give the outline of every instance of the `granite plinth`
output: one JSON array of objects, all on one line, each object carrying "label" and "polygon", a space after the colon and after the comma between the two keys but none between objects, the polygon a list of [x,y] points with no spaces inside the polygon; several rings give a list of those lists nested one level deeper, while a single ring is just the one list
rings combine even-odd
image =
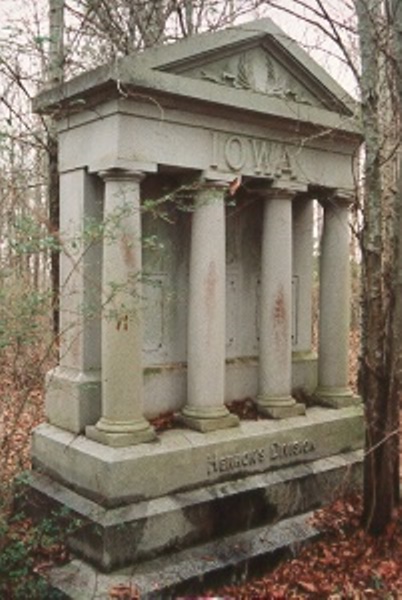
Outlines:
[{"label": "granite plinth", "polygon": [[122,448],[114,448],[100,444],[81,435],[76,435],[48,424],[41,425],[34,431],[32,453],[34,466],[83,496],[103,506],[119,506],[247,476],[297,464],[304,463],[358,449],[363,447],[363,415],[361,406],[354,406],[343,409],[334,410],[317,407],[308,409],[306,415],[277,421],[268,420],[242,421],[238,427],[205,433],[183,429],[177,429],[164,432],[153,442]]}]

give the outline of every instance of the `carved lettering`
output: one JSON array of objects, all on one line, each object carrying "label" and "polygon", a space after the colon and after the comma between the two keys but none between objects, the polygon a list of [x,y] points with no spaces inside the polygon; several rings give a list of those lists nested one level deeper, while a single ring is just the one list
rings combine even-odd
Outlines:
[{"label": "carved lettering", "polygon": [[270,151],[271,149],[266,141],[262,141],[254,139],[250,139],[254,167],[254,171],[257,175],[263,173],[269,175],[270,173],[269,163],[270,159]]},{"label": "carved lettering", "polygon": [[301,441],[299,440],[288,442],[283,443],[275,442],[272,443],[270,449],[270,457],[272,461],[280,459],[292,458],[292,457],[311,453],[315,450],[315,446],[314,441],[307,439]]},{"label": "carved lettering", "polygon": [[297,457],[301,458],[305,455],[313,453],[316,449],[315,444],[311,439],[306,439],[283,442],[272,442],[269,447],[269,452],[263,447],[256,448],[251,450],[220,456],[216,453],[207,456],[207,475],[222,474],[251,469],[265,464],[268,458],[274,463],[277,462],[289,461]]},{"label": "carved lettering", "polygon": [[249,137],[234,135],[225,136],[217,132],[211,132],[212,139],[211,158],[210,167],[214,169],[229,169],[236,172],[243,170],[260,175],[264,175],[270,178],[277,177],[283,177],[293,179],[297,178],[295,171],[294,158],[289,147],[285,144],[259,138]]},{"label": "carved lettering", "polygon": [[245,140],[237,136],[230,136],[226,141],[224,150],[225,158],[227,163],[230,168],[236,171],[242,169],[245,164],[247,155],[246,154]]},{"label": "carved lettering", "polygon": [[207,471],[209,475],[234,471],[255,466],[264,463],[266,457],[265,448],[257,448],[257,449],[220,457],[215,454],[207,456]]},{"label": "carved lettering", "polygon": [[210,166],[215,169],[218,168],[218,147],[219,137],[217,132],[212,132],[212,160]]},{"label": "carved lettering", "polygon": [[274,460],[278,458],[279,457],[279,453],[278,450],[280,445],[278,443],[274,442],[271,444],[270,453],[271,460]]},{"label": "carved lettering", "polygon": [[219,472],[218,464],[216,455],[209,455],[207,458],[207,471],[208,475],[210,475]]},{"label": "carved lettering", "polygon": [[295,179],[294,168],[293,170],[292,160],[287,149],[282,147],[281,151],[281,155],[279,160],[276,166],[276,174],[279,178],[283,174],[291,179]]}]

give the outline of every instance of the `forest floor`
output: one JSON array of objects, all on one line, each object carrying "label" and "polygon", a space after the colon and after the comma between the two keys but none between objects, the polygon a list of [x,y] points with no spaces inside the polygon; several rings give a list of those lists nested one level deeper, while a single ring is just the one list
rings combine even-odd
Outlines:
[{"label": "forest floor", "polygon": [[[402,509],[385,534],[378,538],[370,537],[360,526],[361,498],[353,497],[336,501],[330,506],[316,512],[314,524],[323,533],[318,539],[303,548],[294,558],[281,562],[277,567],[260,578],[239,586],[227,586],[201,598],[232,598],[243,600],[329,599],[333,600],[402,599]],[[38,531],[31,521],[22,515],[15,515],[6,500],[8,491],[12,494],[10,483],[14,477],[30,467],[30,437],[32,429],[44,419],[43,394],[43,378],[38,377],[37,367],[44,371],[49,366],[33,362],[35,366],[29,371],[23,367],[15,377],[18,364],[11,364],[1,372],[0,382],[0,491],[3,497],[3,508],[0,502],[0,599],[5,600],[50,598],[34,584],[39,576],[46,577],[46,573],[53,564],[59,564],[69,559],[67,550],[61,540],[54,537],[49,544],[49,536]],[[110,599],[139,600],[134,589],[110,589]],[[163,429],[169,426],[170,420],[166,419],[154,424]],[[244,403],[236,409],[244,409]]]},{"label": "forest floor", "polygon": [[398,516],[383,536],[376,538],[369,536],[360,526],[361,504],[361,497],[352,497],[337,501],[330,506],[315,512],[314,524],[322,534],[318,540],[303,547],[296,557],[282,562],[277,568],[261,577],[240,586],[227,586],[214,593],[220,597],[242,600],[255,600],[259,599],[276,600],[301,599],[361,600],[376,599],[381,600],[402,598],[402,508]]}]

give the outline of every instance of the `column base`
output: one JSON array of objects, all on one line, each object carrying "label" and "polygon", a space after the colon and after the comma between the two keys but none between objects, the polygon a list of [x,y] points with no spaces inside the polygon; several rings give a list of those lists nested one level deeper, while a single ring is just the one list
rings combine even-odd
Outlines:
[{"label": "column base", "polygon": [[118,423],[110,422],[106,419],[100,419],[96,425],[86,427],[86,437],[92,440],[102,444],[114,447],[125,447],[153,441],[157,438],[154,430],[145,419],[129,423]]},{"label": "column base", "polygon": [[77,434],[84,433],[86,425],[92,425],[96,423],[101,413],[101,371],[89,371],[85,372],[74,369],[59,366],[47,373],[46,380],[45,409],[49,422],[56,426]]},{"label": "column base", "polygon": [[239,425],[239,418],[235,415],[229,412],[227,408],[225,406],[221,407],[210,407],[200,408],[184,407],[182,411],[176,417],[179,422],[190,428],[204,433],[212,431],[234,427]]},{"label": "column base", "polygon": [[297,403],[295,399],[290,396],[288,397],[271,397],[261,396],[257,398],[257,407],[260,414],[275,419],[283,419],[298,416],[306,415],[306,409],[305,405],[301,403]]},{"label": "column base", "polygon": [[314,393],[314,398],[317,404],[331,408],[339,409],[361,404],[362,401],[360,396],[356,396],[350,388],[324,387],[318,387]]}]

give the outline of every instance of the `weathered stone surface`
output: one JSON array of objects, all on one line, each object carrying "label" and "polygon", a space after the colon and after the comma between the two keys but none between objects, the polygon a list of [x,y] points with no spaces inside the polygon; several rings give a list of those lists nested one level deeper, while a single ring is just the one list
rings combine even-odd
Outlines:
[{"label": "weathered stone surface", "polygon": [[77,434],[83,432],[86,425],[96,423],[101,410],[101,384],[100,371],[87,372],[77,369],[65,368],[60,366],[47,373],[46,384],[45,407],[47,416],[52,423],[57,426]]},{"label": "weathered stone surface", "polygon": [[[51,113],[59,125],[61,188],[62,289],[60,365],[49,379],[46,408],[50,422],[35,429],[30,496],[69,508],[85,522],[71,537],[72,549],[104,571],[135,563],[128,575],[139,587],[143,597],[194,589],[218,572],[244,574],[263,557],[313,533],[292,519],[327,500],[345,483],[355,486],[361,473],[358,451],[363,445],[363,416],[360,406],[343,406],[347,383],[348,277],[347,211],[344,205],[341,223],[332,208],[333,199],[339,208],[354,186],[352,160],[360,141],[353,100],[268,19],[136,54],[79,77],[37,98],[36,109]],[[312,345],[313,200],[322,202],[326,227],[321,298],[319,399],[337,410],[305,406],[294,401],[317,389],[317,361]],[[106,597],[115,577],[106,578],[80,562],[53,573],[70,597]],[[279,420],[240,421],[228,412],[224,402],[259,396],[260,407]],[[184,425],[155,436],[146,419],[171,410],[182,413]],[[214,183],[214,191],[200,191],[207,180]],[[333,269],[342,281],[338,291]]]},{"label": "weathered stone surface", "polygon": [[[75,78],[66,84],[40,94],[35,100],[34,109],[39,110],[59,110],[63,107],[75,112],[89,101],[94,92],[98,92],[101,85],[107,93],[113,92],[115,83],[120,81],[122,86],[138,86],[149,90],[169,92],[199,100],[206,99],[233,108],[237,106],[266,114],[267,95],[269,99],[270,110],[277,117],[297,119],[324,125],[324,114],[330,113],[334,120],[325,122],[325,126],[334,128],[342,126],[353,131],[352,123],[346,123],[338,117],[352,116],[355,109],[355,102],[308,54],[269,19],[262,19],[217,33],[206,34],[172,45],[128,57]],[[229,57],[238,62],[244,55],[245,48],[250,52],[268,55],[275,63],[280,55],[281,69],[285,69],[287,82],[295,81],[292,72],[297,71],[297,86],[305,88],[323,108],[312,107],[285,87],[282,93],[270,93],[269,89],[259,90],[260,84],[245,87],[232,82],[231,78],[211,81],[204,75],[196,77],[196,70],[219,64],[220,59]],[[109,95],[105,94],[100,98],[104,103]],[[256,63],[252,68],[261,70]],[[184,77],[178,77],[182,72]]]},{"label": "weathered stone surface", "polygon": [[227,411],[227,415],[212,417],[214,418],[204,418],[204,415],[200,417],[192,415],[190,416],[182,412],[177,417],[178,422],[192,429],[205,433],[221,429],[226,429],[230,427],[235,427],[239,425],[239,419],[236,415],[232,414]]},{"label": "weathered stone surface", "polygon": [[361,484],[361,452],[354,452],[299,465],[211,485],[191,491],[178,493],[151,500],[128,504],[123,507],[107,509],[81,496],[43,475],[33,473],[29,480],[30,487],[37,492],[36,499],[37,507],[48,505],[49,501],[68,508],[82,521],[82,525],[71,537],[71,546],[74,551],[105,572],[110,570],[156,556],[265,525],[274,524],[283,519],[315,508],[339,495],[346,489],[358,488]]},{"label": "weathered stone surface", "polygon": [[294,517],[270,527],[255,528],[245,533],[230,536],[214,542],[183,551],[110,574],[101,573],[83,561],[75,560],[60,568],[53,569],[49,574],[50,581],[54,588],[65,593],[67,598],[73,600],[81,600],[86,593],[96,600],[108,600],[113,586],[123,585],[138,591],[142,600],[166,600],[176,598],[180,595],[193,595],[205,591],[212,586],[230,582],[238,583],[249,577],[258,575],[270,564],[274,564],[282,557],[289,553],[294,554],[301,545],[315,538],[319,533],[310,523],[312,512],[300,516]]},{"label": "weathered stone surface", "polygon": [[[169,201],[173,190],[194,182],[200,174],[230,182],[240,176],[248,182],[236,196],[236,208],[225,207],[227,231],[226,281],[218,283],[226,290],[225,314],[226,318],[225,360],[256,360],[260,352],[261,292],[265,285],[261,276],[261,199],[253,192],[262,184],[279,192],[287,187],[308,193],[293,198],[293,273],[288,273],[291,248],[285,244],[286,254],[274,248],[275,260],[286,262],[286,306],[289,302],[290,276],[293,283],[291,314],[293,350],[311,353],[311,310],[312,230],[311,205],[318,187],[353,189],[354,180],[351,162],[360,139],[354,117],[355,103],[337,84],[269,20],[262,20],[158,49],[136,54],[76,78],[57,89],[41,94],[36,103],[37,110],[50,110],[58,120],[60,133],[61,233],[69,251],[62,254],[62,366],[77,370],[77,376],[101,368],[100,320],[99,311],[106,282],[99,283],[102,264],[102,243],[90,244],[82,250],[83,267],[76,265],[77,251],[72,252],[67,242],[81,245],[87,222],[102,228],[102,206],[106,197],[100,173],[139,171],[145,176],[141,184],[142,220],[144,227],[144,295],[146,308],[142,358],[145,369],[144,416],[148,418],[169,410],[179,410],[187,402],[187,342],[189,258],[192,215],[176,212],[169,202],[161,202],[168,219],[155,219],[154,209],[147,215],[147,198],[160,202],[167,188]],[[72,388],[71,410],[64,391],[57,384],[48,394],[48,414],[53,424],[77,433],[100,418],[99,401]],[[225,400],[235,400],[258,394],[251,365],[228,365],[225,370]],[[315,364],[299,360],[292,376],[292,388],[316,386]],[[146,242],[151,239],[161,251],[150,252]],[[212,230],[207,246],[214,246]],[[106,257],[111,249],[107,243],[103,249]]]},{"label": "weathered stone surface", "polygon": [[267,398],[268,405],[266,405],[259,399],[258,405],[258,409],[261,414],[265,415],[274,419],[287,419],[292,417],[304,415],[306,412],[306,408],[304,404],[300,403],[296,403],[293,398],[289,397],[289,405],[287,406],[282,404],[281,406],[276,406],[272,405],[272,398]]},{"label": "weathered stone surface", "polygon": [[360,448],[363,444],[363,418],[361,407],[351,407],[335,411],[316,407],[309,409],[306,415],[277,422],[262,420],[254,422],[242,421],[239,427],[204,434],[184,429],[177,429],[165,432],[153,443],[127,448],[111,448],[46,424],[42,425],[33,433],[33,459],[36,466],[90,498],[108,506],[139,500],[144,500],[211,483],[239,478],[241,476],[317,459]]},{"label": "weathered stone surface", "polygon": [[347,196],[339,198],[336,204],[330,197],[327,201],[324,213],[324,224],[321,247],[320,266],[320,307],[318,379],[318,386],[316,393],[326,404],[333,407],[346,406],[352,404],[356,400],[349,386],[349,366],[348,353],[350,329],[350,295],[349,222],[349,205],[353,198]]},{"label": "weathered stone surface", "polygon": [[291,396],[292,315],[292,201],[297,191],[286,190],[270,191],[265,194],[264,203],[261,263],[260,339],[259,350],[259,389],[257,401],[260,408],[273,418],[282,418],[302,414],[299,410],[294,410],[296,402]]}]

